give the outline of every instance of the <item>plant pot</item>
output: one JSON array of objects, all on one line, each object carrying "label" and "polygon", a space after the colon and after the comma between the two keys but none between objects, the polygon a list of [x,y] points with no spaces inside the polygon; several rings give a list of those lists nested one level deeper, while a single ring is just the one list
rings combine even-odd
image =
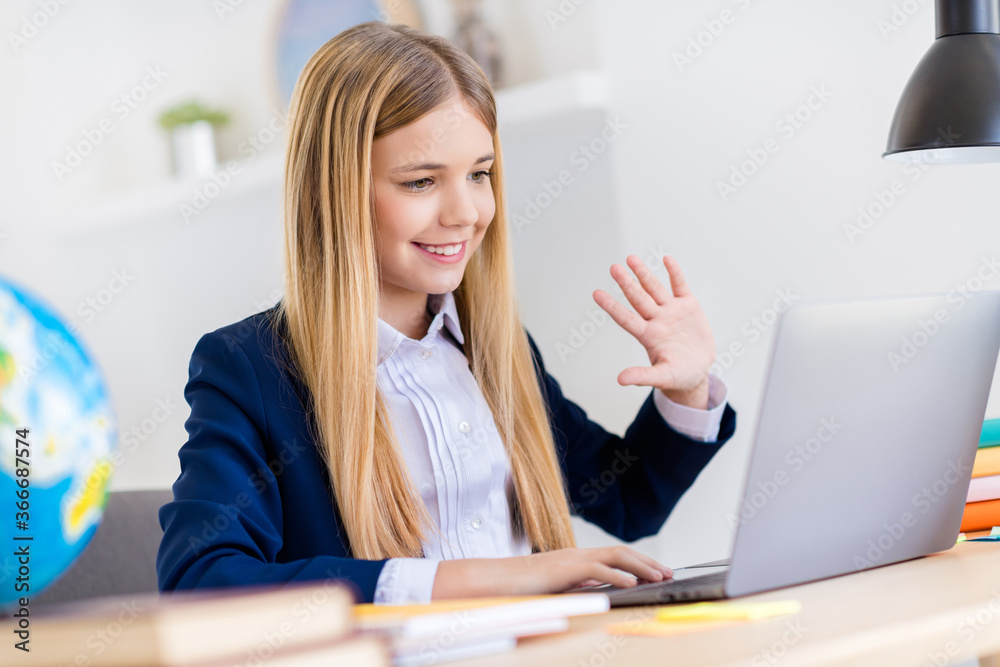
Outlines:
[{"label": "plant pot", "polygon": [[203,120],[188,124],[178,125],[171,132],[171,138],[174,168],[174,173],[181,178],[194,177],[206,177],[212,175],[217,169],[214,126],[209,122]]}]

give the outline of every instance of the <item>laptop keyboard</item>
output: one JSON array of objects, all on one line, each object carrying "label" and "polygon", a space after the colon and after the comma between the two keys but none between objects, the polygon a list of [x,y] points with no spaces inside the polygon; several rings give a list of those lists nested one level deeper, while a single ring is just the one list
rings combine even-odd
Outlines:
[{"label": "laptop keyboard", "polygon": [[650,582],[627,588],[608,586],[592,587],[591,592],[603,592],[609,596],[611,605],[654,603],[688,600],[698,600],[719,599],[725,597],[724,588],[727,572],[723,571],[710,574],[681,579],[658,582]]}]

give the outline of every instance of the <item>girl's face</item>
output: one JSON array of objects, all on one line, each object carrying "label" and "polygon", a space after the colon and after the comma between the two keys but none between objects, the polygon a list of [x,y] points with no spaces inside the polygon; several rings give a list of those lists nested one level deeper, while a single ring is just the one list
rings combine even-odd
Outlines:
[{"label": "girl's face", "polygon": [[372,148],[372,172],[383,299],[396,301],[452,291],[459,286],[470,257],[480,244],[495,213],[495,203],[489,175],[494,159],[492,136],[488,129],[462,100],[457,96],[414,122],[374,141]]}]

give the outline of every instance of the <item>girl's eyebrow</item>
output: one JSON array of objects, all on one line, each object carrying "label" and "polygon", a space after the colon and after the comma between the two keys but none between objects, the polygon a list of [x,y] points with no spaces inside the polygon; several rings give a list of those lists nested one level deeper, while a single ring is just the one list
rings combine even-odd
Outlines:
[{"label": "girl's eyebrow", "polygon": [[[428,170],[438,170],[446,168],[446,165],[439,163],[434,163],[412,164],[412,163],[392,169],[392,173]],[[474,164],[477,165],[495,159],[495,153],[489,153],[479,158]]]}]

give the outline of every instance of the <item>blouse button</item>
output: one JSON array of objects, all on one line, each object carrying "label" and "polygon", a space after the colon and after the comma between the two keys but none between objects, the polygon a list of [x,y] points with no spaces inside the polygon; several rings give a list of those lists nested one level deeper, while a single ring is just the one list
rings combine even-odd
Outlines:
[{"label": "blouse button", "polygon": [[478,530],[482,524],[482,523],[481,519],[477,516],[471,522],[471,524],[472,528]]},{"label": "blouse button", "polygon": [[430,350],[429,350],[424,349],[420,354],[421,358],[426,360],[426,359],[430,358],[431,354],[432,354]]},{"label": "blouse button", "polygon": [[468,433],[470,430],[470,426],[468,422],[464,421],[463,421],[458,424],[458,428],[460,432],[464,433]]}]

